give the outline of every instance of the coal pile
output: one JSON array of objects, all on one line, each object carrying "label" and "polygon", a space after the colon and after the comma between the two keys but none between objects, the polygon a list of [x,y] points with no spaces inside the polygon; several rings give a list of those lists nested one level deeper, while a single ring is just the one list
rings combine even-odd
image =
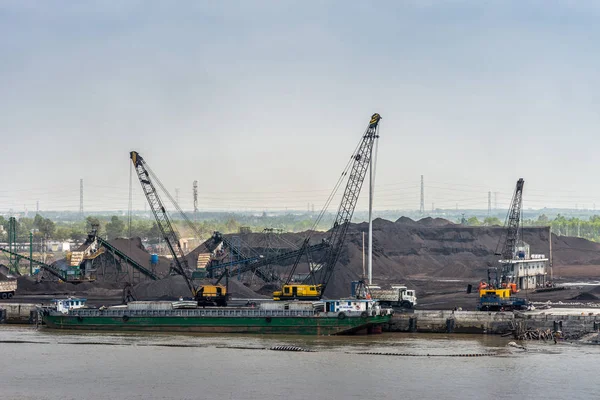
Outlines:
[{"label": "coal pile", "polygon": [[[475,283],[487,275],[487,268],[498,266],[498,258],[495,254],[505,229],[499,226],[479,227],[460,225],[441,218],[426,218],[416,221],[402,216],[396,222],[376,218],[373,223],[373,266],[375,280],[380,284],[402,283],[414,286],[421,290],[427,290],[439,280],[449,279],[471,281]],[[349,227],[346,243],[340,256],[335,272],[326,292],[327,297],[348,296],[351,282],[362,275],[362,232],[368,232],[368,223],[357,223]],[[600,265],[600,245],[580,238],[560,237],[553,235],[554,266],[569,265]],[[529,244],[532,253],[549,255],[549,229],[545,227],[528,227],[523,229],[524,241]],[[266,235],[262,233],[236,234],[242,241],[261,253],[267,251]],[[296,249],[309,232],[283,234],[279,245],[282,252]],[[311,232],[311,244],[315,244],[328,236],[328,232]],[[284,277],[294,260],[290,259],[279,267]],[[296,272],[302,272],[307,269],[304,261]],[[270,285],[259,293],[272,292]],[[319,260],[319,254],[313,256],[313,260]]]},{"label": "coal pile", "polygon": [[[134,286],[134,294],[138,300],[176,300],[180,297],[191,298],[191,293],[184,279],[181,275],[172,275],[158,281],[144,281]],[[246,286],[241,282],[235,279],[229,279],[229,292],[233,298],[256,298],[267,297],[259,295],[251,289]],[[194,285],[213,284],[208,279],[203,281],[194,281]],[[226,285],[222,281],[221,285]]]},{"label": "coal pile", "polygon": [[[139,264],[147,269],[152,270],[153,267],[150,261],[151,255],[144,247],[139,237],[131,238],[132,239],[121,238],[110,240],[109,243],[116,248],[124,253]],[[159,276],[166,276],[169,272],[170,266],[172,262],[171,260],[165,257],[159,257],[159,263],[155,266],[154,266],[156,274]],[[107,252],[100,257],[113,257]]]},{"label": "coal pile", "polygon": [[589,301],[598,300],[599,298],[593,294],[589,292],[583,292],[578,295],[571,298],[570,300]]}]

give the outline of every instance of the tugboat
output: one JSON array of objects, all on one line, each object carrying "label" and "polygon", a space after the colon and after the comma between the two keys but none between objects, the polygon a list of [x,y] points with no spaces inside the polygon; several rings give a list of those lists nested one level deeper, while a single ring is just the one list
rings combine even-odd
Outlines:
[{"label": "tugboat", "polygon": [[84,308],[88,299],[82,298],[78,298],[70,297],[65,299],[53,299],[51,302],[56,311],[57,312],[63,314],[68,314],[68,311],[83,308]]}]

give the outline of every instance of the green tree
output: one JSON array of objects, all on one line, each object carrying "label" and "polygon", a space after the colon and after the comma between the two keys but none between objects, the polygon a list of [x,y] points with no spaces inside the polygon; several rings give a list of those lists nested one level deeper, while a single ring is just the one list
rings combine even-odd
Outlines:
[{"label": "green tree", "polygon": [[57,227],[54,233],[53,238],[59,241],[64,241],[70,238],[71,236],[71,229],[65,226],[61,226]]},{"label": "green tree", "polygon": [[549,222],[549,218],[544,214],[540,214],[542,215],[539,215],[537,220],[538,224],[545,225],[547,225]]},{"label": "green tree", "polygon": [[474,216],[467,219],[467,225],[474,226],[480,226],[481,224],[481,222],[477,219],[478,218]]},{"label": "green tree", "polygon": [[484,225],[487,226],[492,226],[496,225],[497,226],[502,226],[502,223],[500,219],[496,217],[486,217],[483,222]]},{"label": "green tree", "polygon": [[86,216],[86,223],[88,228],[91,228],[91,226],[95,225],[99,226],[100,224],[100,220],[97,218],[92,216],[88,216],[87,218]]},{"label": "green tree", "polygon": [[[47,218],[44,218],[37,213],[33,221],[33,227],[37,229],[42,236],[47,237],[52,237],[56,228],[55,223],[51,220]],[[29,229],[26,230],[29,231]]]},{"label": "green tree", "polygon": [[237,232],[239,229],[240,225],[241,224],[232,217],[230,217],[225,224],[225,229],[224,229],[226,233],[230,233]]},{"label": "green tree", "polygon": [[85,239],[87,234],[85,230],[82,226],[72,226],[70,230],[70,239],[77,241],[81,241]]},{"label": "green tree", "polygon": [[147,220],[140,220],[136,221],[132,221],[131,228],[131,237],[139,237],[145,239],[149,237],[150,232],[152,229],[152,222]]},{"label": "green tree", "polygon": [[124,233],[125,226],[124,222],[120,220],[117,216],[112,216],[110,222],[106,224],[105,228],[108,239],[114,239],[123,236],[123,231]]},{"label": "green tree", "polygon": [[162,236],[159,228],[156,222],[155,221],[152,225],[151,229],[149,230],[148,235],[149,243],[154,244],[155,244],[159,242],[159,238]]}]

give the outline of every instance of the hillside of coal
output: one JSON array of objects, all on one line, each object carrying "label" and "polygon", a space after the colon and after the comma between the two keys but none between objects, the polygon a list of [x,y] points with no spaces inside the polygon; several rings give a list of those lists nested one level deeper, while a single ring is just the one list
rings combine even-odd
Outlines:
[{"label": "hillside of coal", "polygon": [[[436,286],[435,282],[446,281],[477,282],[486,277],[488,268],[498,266],[498,245],[506,231],[502,226],[478,227],[455,224],[440,218],[426,218],[416,221],[403,217],[394,222],[377,218],[373,223],[373,275],[376,282],[381,284],[398,283],[410,284],[424,291]],[[560,269],[562,277],[569,278],[569,266],[583,266],[590,277],[600,275],[600,244],[579,238],[559,236],[552,234],[553,264]],[[368,232],[368,223],[357,223],[349,227],[346,243],[341,252],[337,267],[326,293],[330,297],[347,296],[351,282],[361,276],[363,271],[362,232]],[[523,239],[529,246],[532,254],[550,255],[549,229],[545,227],[528,227],[523,229]],[[266,251],[264,233],[252,233],[238,236],[243,243],[260,251]],[[296,244],[279,251],[288,251],[300,246],[307,232],[294,234],[285,234],[285,242]],[[311,245],[328,237],[328,232],[312,232]],[[283,265],[289,267],[294,261],[289,260]],[[318,253],[312,259],[319,260]]]},{"label": "hillside of coal", "polygon": [[[487,268],[498,266],[497,246],[506,231],[501,227],[477,227],[455,224],[440,218],[426,218],[416,221],[404,217],[394,221],[376,219],[373,224],[373,270],[374,282],[383,286],[392,283],[403,283],[417,290],[419,297],[452,295],[463,291],[468,283],[475,284],[487,276]],[[552,235],[554,277],[586,279],[600,276],[600,244],[577,238]],[[339,297],[348,296],[351,282],[363,274],[362,236],[368,229],[368,223],[359,223],[349,226],[346,242],[342,249],[335,272],[326,292],[327,297]],[[329,237],[329,232],[303,232],[299,233],[257,233],[226,235],[231,242],[238,243],[243,253],[249,256],[260,254],[266,256],[283,253],[298,249],[306,237],[310,235],[310,244],[318,244]],[[118,296],[123,285],[112,280],[115,265],[111,264],[110,254],[104,254],[106,271],[97,271],[98,281],[76,285],[53,282],[36,283],[31,277],[19,277],[19,288],[21,293],[86,294]],[[187,287],[181,279],[172,277],[157,282],[143,281],[136,285],[139,296],[148,299],[154,296],[174,298],[189,295]],[[523,240],[530,245],[531,253],[548,255],[550,251],[549,231],[547,227],[530,227],[523,229]],[[118,239],[110,243],[150,270],[150,255],[143,247],[139,239]],[[237,297],[269,296],[276,284],[272,283],[266,284],[254,275],[250,285],[232,283],[231,294]],[[198,254],[213,251],[217,244],[212,238],[187,255],[187,259],[192,268],[196,266]],[[160,277],[167,277],[171,260],[161,257],[159,265],[153,267]],[[274,268],[285,278],[295,258],[289,258]],[[307,263],[303,258],[296,273],[307,273]],[[320,261],[323,251],[312,254],[313,261]],[[571,298],[578,293],[570,293]]]}]

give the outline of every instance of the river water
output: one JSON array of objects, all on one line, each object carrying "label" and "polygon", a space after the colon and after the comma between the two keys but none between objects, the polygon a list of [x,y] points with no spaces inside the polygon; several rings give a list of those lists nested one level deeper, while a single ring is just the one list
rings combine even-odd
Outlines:
[{"label": "river water", "polygon": [[[506,346],[510,340],[492,336],[388,334],[365,336],[333,337],[99,333],[95,332],[59,332],[42,329],[4,325],[0,327],[0,354],[3,368],[0,377],[0,395],[6,399],[187,399],[420,399],[600,399],[600,347],[570,344],[526,343],[526,352]],[[278,345],[300,346],[312,352],[289,352],[269,350]],[[366,355],[360,352],[406,354],[411,356]],[[483,357],[449,357],[455,355],[496,353]]]}]

